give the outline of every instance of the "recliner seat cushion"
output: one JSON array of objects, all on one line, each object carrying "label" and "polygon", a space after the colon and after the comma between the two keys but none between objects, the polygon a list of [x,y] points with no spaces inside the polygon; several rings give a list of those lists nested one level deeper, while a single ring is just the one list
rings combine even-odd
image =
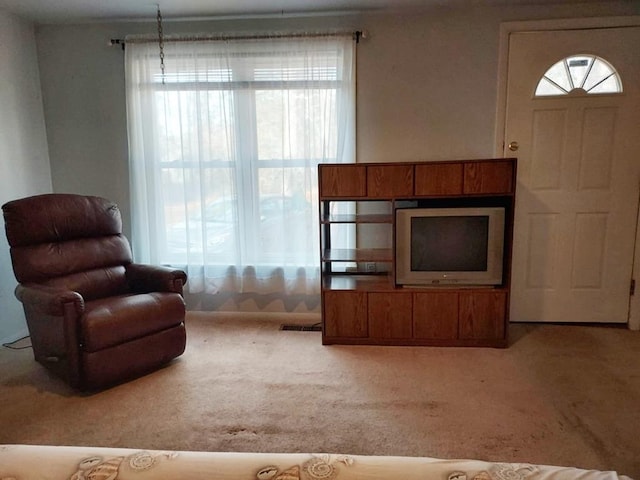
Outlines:
[{"label": "recliner seat cushion", "polygon": [[155,292],[146,294],[130,295],[125,295],[86,302],[84,316],[80,319],[82,336],[83,350],[89,352],[94,352],[117,345],[181,324],[184,317],[184,299],[176,293]]}]

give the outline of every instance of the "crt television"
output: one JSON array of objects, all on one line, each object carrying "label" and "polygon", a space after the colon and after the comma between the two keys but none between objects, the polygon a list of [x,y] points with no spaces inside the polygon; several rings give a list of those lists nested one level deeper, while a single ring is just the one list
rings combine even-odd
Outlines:
[{"label": "crt television", "polygon": [[502,282],[504,241],[505,211],[504,207],[460,207],[456,208],[409,208],[396,210],[395,255],[395,275],[397,284],[407,286],[500,285]]}]

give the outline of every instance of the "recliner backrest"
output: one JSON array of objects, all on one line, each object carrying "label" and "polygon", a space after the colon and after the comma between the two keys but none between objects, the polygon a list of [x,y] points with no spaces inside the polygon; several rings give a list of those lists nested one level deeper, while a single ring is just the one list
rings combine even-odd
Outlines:
[{"label": "recliner backrest", "polygon": [[71,194],[44,194],[7,202],[3,207],[7,239],[9,243],[13,268],[17,280],[21,283],[38,283],[77,291],[87,300],[125,293],[128,289],[125,276],[125,266],[133,261],[128,240],[122,234],[122,222],[120,212],[116,204],[104,198]]}]

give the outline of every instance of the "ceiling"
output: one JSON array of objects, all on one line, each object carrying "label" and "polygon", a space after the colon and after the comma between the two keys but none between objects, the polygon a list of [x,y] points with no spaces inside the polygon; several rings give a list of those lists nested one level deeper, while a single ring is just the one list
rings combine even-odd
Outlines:
[{"label": "ceiling", "polygon": [[78,23],[102,21],[131,20],[144,20],[155,19],[158,3],[165,19],[204,17],[227,17],[244,16],[318,14],[335,12],[366,11],[406,8],[421,8],[438,5],[489,4],[537,4],[598,2],[602,0],[369,0],[136,0],[0,0],[0,8],[37,23],[47,24],[56,23]]},{"label": "ceiling", "polygon": [[64,23],[90,21],[100,21],[124,19],[145,19],[154,18],[159,3],[164,18],[179,17],[183,18],[198,17],[222,17],[248,15],[274,15],[359,10],[370,10],[388,7],[411,7],[437,3],[441,0],[0,0],[0,7],[38,23]]}]

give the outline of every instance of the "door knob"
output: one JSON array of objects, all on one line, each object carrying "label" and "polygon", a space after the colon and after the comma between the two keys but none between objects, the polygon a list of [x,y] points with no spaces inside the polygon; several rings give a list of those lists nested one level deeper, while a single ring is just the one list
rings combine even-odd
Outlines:
[{"label": "door knob", "polygon": [[515,142],[510,142],[508,146],[509,150],[513,151],[517,151],[519,147],[518,143],[514,141]]}]

